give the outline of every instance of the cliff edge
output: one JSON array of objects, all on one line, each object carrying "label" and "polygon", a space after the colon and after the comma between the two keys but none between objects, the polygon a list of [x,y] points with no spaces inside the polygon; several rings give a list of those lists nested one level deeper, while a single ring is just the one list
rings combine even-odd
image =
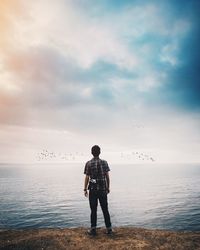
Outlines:
[{"label": "cliff edge", "polygon": [[179,232],[159,230],[154,230],[130,227],[115,227],[113,236],[109,236],[105,235],[105,229],[101,228],[97,230],[98,235],[95,237],[88,236],[85,232],[88,230],[84,228],[47,229],[37,229],[15,230],[0,230],[0,250],[47,250],[80,249],[84,250],[85,249],[89,250],[94,249],[96,250],[101,249],[101,250],[108,249],[110,250],[115,249],[119,250],[124,249],[146,249],[150,250],[154,249],[177,250],[181,249],[193,250],[200,249],[200,232]]}]

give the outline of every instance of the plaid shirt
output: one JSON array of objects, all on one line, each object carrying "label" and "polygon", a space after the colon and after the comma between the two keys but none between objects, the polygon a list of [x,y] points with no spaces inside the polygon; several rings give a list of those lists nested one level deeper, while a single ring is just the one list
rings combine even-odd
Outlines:
[{"label": "plaid shirt", "polygon": [[99,158],[95,157],[88,161],[85,166],[84,173],[85,174],[89,176],[90,176],[90,180],[93,179],[97,180],[96,181],[96,188],[97,190],[101,190],[105,191],[107,187],[106,177],[105,179],[106,172],[110,171],[110,169],[107,162],[108,161],[102,160]]}]

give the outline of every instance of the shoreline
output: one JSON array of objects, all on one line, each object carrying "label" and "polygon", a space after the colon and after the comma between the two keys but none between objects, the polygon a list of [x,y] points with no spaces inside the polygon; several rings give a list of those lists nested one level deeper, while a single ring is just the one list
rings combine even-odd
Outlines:
[{"label": "shoreline", "polygon": [[149,229],[125,226],[123,227],[117,227],[113,228],[114,233],[112,237],[105,234],[105,228],[97,228],[97,236],[93,237],[86,235],[87,228],[80,227],[78,228],[66,228],[58,229],[60,228],[37,229],[6,229],[0,230],[0,250],[9,250],[13,249],[18,250],[36,250],[40,249],[44,250],[46,249],[50,250],[79,249],[102,249],[118,249],[116,250],[125,249],[176,249],[189,249],[191,250],[200,249],[200,231],[196,232],[188,231],[173,231],[157,229]]}]

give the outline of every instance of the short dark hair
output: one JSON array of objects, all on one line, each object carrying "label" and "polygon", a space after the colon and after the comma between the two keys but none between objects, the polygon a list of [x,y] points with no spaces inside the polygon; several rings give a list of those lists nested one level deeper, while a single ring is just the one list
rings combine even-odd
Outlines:
[{"label": "short dark hair", "polygon": [[96,157],[100,155],[101,150],[99,146],[98,145],[94,145],[91,149],[91,152],[94,157]]}]

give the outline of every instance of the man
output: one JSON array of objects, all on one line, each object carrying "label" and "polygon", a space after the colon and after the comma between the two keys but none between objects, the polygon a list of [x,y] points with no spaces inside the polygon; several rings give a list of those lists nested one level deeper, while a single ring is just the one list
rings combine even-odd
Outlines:
[{"label": "man", "polygon": [[110,191],[110,183],[109,172],[110,170],[107,162],[106,161],[99,158],[100,152],[100,146],[96,145],[92,147],[91,152],[93,156],[91,160],[86,163],[84,171],[85,176],[84,189],[84,193],[87,198],[88,196],[88,191],[86,190],[89,190],[89,201],[91,212],[91,228],[88,233],[90,235],[95,236],[96,234],[97,216],[97,211],[98,199],[100,203],[100,204],[104,217],[105,224],[107,229],[107,234],[112,234],[112,228],[110,219],[110,215],[108,209],[107,195]]}]

